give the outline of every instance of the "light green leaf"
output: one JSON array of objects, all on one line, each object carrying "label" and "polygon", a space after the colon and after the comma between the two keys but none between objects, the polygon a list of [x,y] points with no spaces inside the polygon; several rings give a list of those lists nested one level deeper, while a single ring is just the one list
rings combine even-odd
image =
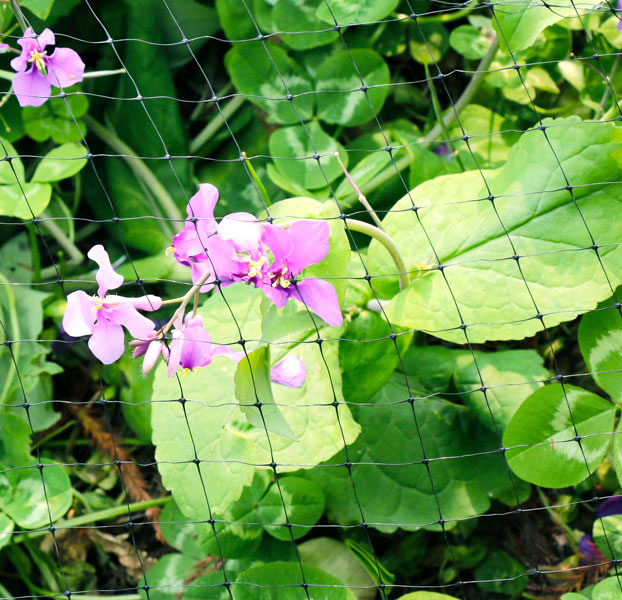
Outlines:
[{"label": "light green leaf", "polygon": [[441,60],[449,47],[449,35],[444,25],[435,23],[423,23],[416,26],[411,23],[410,30],[410,38],[409,47],[411,56],[419,63],[427,65],[433,65]]},{"label": "light green leaf", "polygon": [[[534,392],[519,408],[507,427],[503,439],[509,466],[522,479],[543,487],[558,488],[574,485],[582,481],[596,469],[605,456],[612,436],[616,408],[605,400],[585,390],[573,386],[549,385]],[[577,434],[581,436],[588,436],[581,440],[581,447],[574,439]]]},{"label": "light green leaf", "polygon": [[160,530],[167,543],[187,556],[195,558],[197,561],[203,559],[206,555],[205,551],[201,549],[199,538],[200,534],[199,532],[206,528],[205,524],[193,522],[188,520],[181,511],[173,499],[165,504],[159,518],[160,526]]},{"label": "light green leaf", "polygon": [[575,61],[560,61],[557,65],[557,67],[560,71],[562,75],[573,87],[579,91],[582,91],[585,87],[585,71],[584,66],[581,62]]},{"label": "light green leaf", "polygon": [[466,58],[473,60],[479,60],[484,56],[491,44],[491,38],[481,30],[471,25],[460,25],[451,32],[449,39],[449,43],[451,47]]},{"label": "light green leaf", "polygon": [[32,12],[35,16],[42,20],[46,20],[50,14],[51,11],[54,4],[54,0],[21,0],[20,6],[27,9]]},{"label": "light green leaf", "polygon": [[[396,204],[383,221],[384,227],[400,248],[408,269],[415,271],[419,264],[435,267],[431,243],[446,271],[432,270],[412,280],[411,284],[391,301],[386,310],[391,322],[411,329],[420,329],[447,340],[464,344],[466,335],[459,328],[462,322],[469,324],[467,331],[470,342],[522,338],[542,331],[542,323],[536,317],[539,309],[547,328],[574,318],[611,295],[611,287],[622,283],[622,248],[612,221],[622,216],[622,194],[617,183],[622,162],[622,130],[613,125],[584,123],[575,117],[544,121],[556,158],[541,131],[524,133],[512,148],[504,165],[495,171],[474,171],[440,177],[420,185]],[[372,275],[384,275],[375,279],[376,289],[388,295],[396,292],[386,277],[397,272],[386,250],[377,241],[371,241],[367,263]],[[583,218],[601,247],[599,252],[607,277],[593,251],[586,250],[592,243]],[[568,192],[557,159],[568,177],[582,215]],[[482,177],[487,181],[495,201],[496,213],[490,203]],[[520,259],[521,274],[513,257],[515,250]],[[423,208],[417,215],[410,210],[414,204]],[[461,312],[461,319],[454,307],[454,298]]]},{"label": "light green leaf", "polygon": [[455,598],[455,597],[435,592],[424,591],[420,591],[407,594],[395,599],[398,600],[459,600]]},{"label": "light green leaf", "polygon": [[[387,152],[373,152],[364,157],[352,170],[350,174],[360,189],[364,189],[367,183],[388,167],[392,162],[392,156]],[[343,198],[348,196],[352,193],[353,189],[347,178],[344,178],[336,189],[335,194],[343,209],[349,208],[358,200],[355,198],[348,203],[344,202]],[[348,153],[344,153],[342,160],[350,155]]]},{"label": "light green leaf", "polygon": [[[71,508],[72,496],[72,490],[69,478],[63,467],[48,460],[41,460],[44,465],[43,472],[44,485],[40,471],[36,468],[25,468],[9,471],[5,473],[9,486],[9,491],[8,495],[0,490],[0,508],[23,529],[35,529],[50,525],[50,517],[52,522],[63,516]],[[31,464],[35,462],[33,458]]]},{"label": "light green leaf", "polygon": [[86,155],[87,151],[85,147],[80,144],[65,144],[50,151],[39,163],[31,180],[32,183],[37,182],[51,182],[69,178],[79,172],[87,163]]},{"label": "light green leaf", "polygon": [[[237,578],[238,584],[231,587],[234,600],[257,600],[257,586],[265,587],[270,595],[270,600],[324,600],[354,600],[354,596],[350,590],[344,588],[341,581],[319,569],[311,566],[303,565],[301,571],[301,564],[296,562],[275,562],[253,567],[241,573]],[[301,585],[303,581],[303,569],[304,571],[304,581],[310,586],[305,590]]]},{"label": "light green leaf", "polygon": [[[234,377],[235,387],[235,395],[240,404],[240,409],[244,413],[250,424],[262,431],[266,430],[272,433],[284,436],[294,441],[293,433],[278,407],[274,403],[270,374],[270,352],[269,347],[263,346],[249,353],[240,360]],[[255,403],[261,403],[261,407],[256,407]]]},{"label": "light green leaf", "polygon": [[619,309],[612,306],[613,299],[607,303],[602,304],[599,310],[584,315],[581,320],[578,333],[578,340],[582,355],[589,370],[600,387],[608,393],[615,403],[622,400],[622,316]]},{"label": "light green leaf", "polygon": [[316,15],[318,7],[324,5],[324,0],[277,0],[272,13],[275,30],[285,32],[296,32],[292,34],[282,33],[281,37],[284,43],[296,50],[305,50],[329,44],[338,38],[338,31],[330,30],[326,23],[320,20]]},{"label": "light green leaf", "polygon": [[0,187],[0,215],[10,216],[26,220],[29,220],[40,215],[45,209],[50,202],[52,189],[50,185],[46,183],[25,183],[20,186],[16,184],[10,185],[5,185]]},{"label": "light green leaf", "polygon": [[[403,375],[394,374],[392,378],[373,399],[372,404],[352,407],[362,430],[357,442],[349,447],[349,459],[357,463],[351,469],[358,500],[354,498],[348,471],[344,468],[322,466],[306,474],[321,486],[326,496],[327,514],[341,524],[348,525],[360,523],[359,503],[363,506],[366,521],[382,531],[389,533],[401,528],[429,527],[438,530],[439,509],[437,499],[444,519],[462,518],[486,512],[490,504],[490,494],[507,486],[508,476],[503,458],[498,452],[482,454],[499,448],[499,440],[473,417],[469,409],[435,398],[415,400],[416,424],[411,405],[406,401],[409,397]],[[431,460],[429,464],[434,490],[422,458],[421,442],[429,459],[475,454],[480,455],[439,461]],[[345,458],[340,453],[329,464],[343,465]],[[488,475],[484,478],[480,477],[483,471]]]},{"label": "light green leaf", "polygon": [[[319,123],[313,122],[303,125],[298,125],[278,129],[270,135],[269,145],[270,154],[278,171],[285,177],[310,190],[324,187],[337,178],[343,172],[337,160],[333,155],[337,151],[341,151],[343,163],[347,166],[348,156],[341,144],[324,132]],[[313,157],[316,151],[321,156],[319,163]]]},{"label": "light green leaf", "polygon": [[343,543],[332,538],[320,537],[305,542],[297,546],[301,562],[318,568],[335,577],[339,577],[346,586],[350,587],[357,600],[372,600],[376,595],[376,583],[367,570],[351,550]]},{"label": "light green leaf", "polygon": [[[13,145],[4,138],[0,138],[0,158],[3,159],[0,163],[0,184],[16,185],[17,183],[24,184],[25,180],[23,164],[18,152]],[[11,157],[11,160],[3,160],[8,157]]]},{"label": "light green leaf", "polygon": [[216,7],[222,28],[227,36],[230,40],[240,40],[252,38],[257,36],[257,30],[250,15],[245,5],[237,0],[216,0]]},{"label": "light green leaf", "polygon": [[[464,402],[470,407],[477,418],[493,432],[503,431],[519,407],[528,396],[542,386],[542,382],[548,378],[548,372],[542,365],[543,358],[534,350],[516,350],[500,351],[489,353],[477,351],[451,349],[440,346],[429,346],[421,347],[413,346],[404,357],[404,369],[415,388],[424,390],[429,393],[459,392]],[[486,389],[486,396],[480,389],[482,385],[479,374]]]},{"label": "light green leaf", "polygon": [[618,600],[621,593],[621,585],[619,577],[615,576],[602,580],[593,588],[591,596],[592,600]]},{"label": "light green leaf", "polygon": [[[266,44],[267,51],[257,42],[236,45],[225,55],[225,65],[231,79],[240,94],[249,95],[249,100],[264,109],[269,115],[268,121],[284,124],[298,123],[311,117],[313,109],[313,95],[306,93],[312,90],[311,81],[305,72],[294,60],[290,58],[284,49],[273,44]],[[305,94],[292,100],[299,114],[292,108],[292,102],[286,99],[287,93],[283,80],[292,95]]]},{"label": "light green leaf", "polygon": [[11,542],[12,537],[11,534],[13,532],[15,523],[5,514],[0,511],[0,548],[1,548]]},{"label": "light green leaf", "polygon": [[[258,512],[265,529],[268,533],[277,539],[287,541],[292,539],[298,539],[306,535],[321,517],[324,510],[325,502],[324,495],[320,489],[311,482],[302,477],[280,477],[278,483],[273,483],[259,505]],[[280,526],[287,523],[293,524],[291,528]],[[282,505],[285,504],[285,511]]]},{"label": "light green leaf", "polygon": [[493,24],[499,35],[503,50],[507,46],[511,52],[515,53],[531,46],[542,31],[551,25],[565,19],[578,19],[577,15],[581,15],[589,11],[598,5],[598,1],[590,0],[581,3],[580,8],[576,7],[572,0],[562,0],[556,5],[554,10],[544,3],[535,5],[527,0],[515,2],[496,12],[497,21]]},{"label": "light green leaf", "polygon": [[[380,112],[387,96],[391,79],[388,66],[379,54],[370,49],[353,49],[348,52],[344,51],[328,57],[318,68],[316,79],[318,117],[328,123],[346,126],[360,125],[374,118],[374,115]],[[367,94],[360,90],[362,85],[361,79],[368,88]],[[370,101],[373,109],[370,108]]]},{"label": "light green leaf", "polygon": [[613,515],[594,520],[592,537],[601,552],[607,557],[616,559],[622,555],[622,515]]},{"label": "light green leaf", "polygon": [[330,8],[324,3],[320,4],[317,13],[318,18],[333,26],[336,20],[339,25],[344,25],[354,23],[365,23],[380,20],[387,16],[397,7],[399,0],[331,0],[329,4]]},{"label": "light green leaf", "polygon": [[[164,556],[146,572],[146,577],[141,579],[138,585],[138,591],[144,600],[170,600],[181,597],[186,587],[185,581],[193,572],[194,565],[199,562],[196,558],[176,553],[172,553]],[[145,579],[148,583],[150,587],[148,596],[141,588],[145,583]]]},{"label": "light green leaf", "polygon": [[[271,182],[290,194],[293,194],[299,196],[308,197],[312,194],[297,182],[282,174],[273,163],[268,163],[266,167],[266,172]],[[317,196],[317,190],[315,194]]]}]

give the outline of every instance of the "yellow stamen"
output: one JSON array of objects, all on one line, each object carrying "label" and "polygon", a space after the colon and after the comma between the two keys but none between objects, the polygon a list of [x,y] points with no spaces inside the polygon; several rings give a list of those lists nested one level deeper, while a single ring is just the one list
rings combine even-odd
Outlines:
[{"label": "yellow stamen", "polygon": [[261,267],[268,262],[266,258],[263,254],[259,259],[260,260],[255,261],[249,258],[248,260],[249,266],[248,277],[250,278],[258,276],[261,276]]},{"label": "yellow stamen", "polygon": [[27,62],[33,62],[42,75],[47,75],[47,70],[44,58],[47,54],[46,51],[40,52],[42,51],[32,49],[30,57]]},{"label": "yellow stamen", "polygon": [[175,252],[175,250],[174,246],[171,246],[166,249],[165,254],[167,256],[169,256]]},{"label": "yellow stamen", "polygon": [[104,300],[96,297],[94,297],[94,299],[96,302],[95,306],[92,307],[92,312],[94,313],[101,309],[103,309],[103,306]]},{"label": "yellow stamen", "polygon": [[185,377],[190,371],[191,373],[191,369],[187,368],[184,368],[181,373],[181,377]]},{"label": "yellow stamen", "polygon": [[282,269],[280,274],[278,274],[272,284],[272,287],[276,287],[279,286],[286,289],[291,285],[291,281],[285,278],[288,269],[285,265]]}]

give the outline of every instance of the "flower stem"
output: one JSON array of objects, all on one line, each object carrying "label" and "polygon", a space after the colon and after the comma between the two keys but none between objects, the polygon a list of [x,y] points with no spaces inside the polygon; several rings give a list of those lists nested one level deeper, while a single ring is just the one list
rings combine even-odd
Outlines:
[{"label": "flower stem", "polygon": [[242,156],[251,176],[256,184],[261,194],[263,200],[266,207],[270,206],[272,203],[266,189],[247,156],[246,152],[242,152]]},{"label": "flower stem", "polygon": [[105,143],[121,155],[135,175],[142,181],[158,200],[162,208],[170,220],[179,221],[183,221],[182,215],[169,193],[163,185],[146,165],[143,160],[137,157],[132,149],[116,135],[89,115],[84,115],[83,117],[89,129]]},{"label": "flower stem", "polygon": [[18,0],[9,0],[10,5],[18,23],[22,30],[24,33],[28,27],[20,7]]},{"label": "flower stem", "polygon": [[379,229],[384,231],[382,223],[380,219],[367,199],[362,193],[343,163],[338,152],[333,153],[337,159],[348,181],[358,196],[358,201],[364,206]]},{"label": "flower stem", "polygon": [[80,264],[84,259],[84,255],[71,241],[57,224],[43,211],[39,216],[41,225],[55,238],[58,243],[67,253],[72,261]]},{"label": "flower stem", "polygon": [[83,79],[92,78],[96,78],[110,76],[112,75],[123,74],[127,72],[125,68],[118,68],[120,69],[108,70],[101,70],[97,71],[87,72],[83,74]]},{"label": "flower stem", "polygon": [[399,284],[400,290],[406,288],[409,284],[409,278],[408,271],[400,251],[393,239],[384,231],[372,225],[362,221],[346,218],[345,223],[350,230],[363,233],[375,239],[383,245],[390,254],[396,266],[399,280]]},{"label": "flower stem", "polygon": [[199,151],[204,144],[224,125],[226,120],[232,117],[235,112],[243,105],[246,99],[240,96],[235,96],[219,110],[207,124],[190,143],[190,152],[193,154]]},{"label": "flower stem", "polygon": [[[150,508],[166,504],[171,498],[171,496],[164,497],[138,502],[125,504],[75,517],[71,519],[57,521],[55,524],[56,529],[66,529],[78,527],[100,521],[114,519],[118,517],[126,516],[129,513],[140,512]],[[49,534],[48,527],[41,530],[15,535],[12,542],[19,543],[29,538],[40,537]]]}]

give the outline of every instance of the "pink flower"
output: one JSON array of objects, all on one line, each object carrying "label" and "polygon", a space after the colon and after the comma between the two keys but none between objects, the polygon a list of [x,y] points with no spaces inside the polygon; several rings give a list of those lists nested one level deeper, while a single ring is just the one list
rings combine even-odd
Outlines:
[{"label": "pink flower", "polygon": [[[620,12],[622,12],[622,0],[618,0],[617,3],[617,10]],[[622,30],[622,21],[621,19],[618,23],[617,27],[618,31]]]},{"label": "pink flower", "polygon": [[303,220],[294,222],[286,229],[273,225],[264,224],[262,240],[264,245],[272,252],[274,260],[267,270],[260,286],[263,292],[278,308],[282,308],[290,298],[300,301],[330,325],[339,326],[343,320],[336,292],[330,283],[318,278],[308,278],[298,282],[294,281],[306,267],[322,261],[327,255],[329,248],[329,227],[327,221],[317,221]]},{"label": "pink flower", "polygon": [[294,388],[299,388],[304,384],[306,375],[306,368],[304,362],[297,356],[293,355],[289,355],[277,363],[270,371],[270,381]]},{"label": "pink flower", "polygon": [[0,43],[0,54],[3,54],[7,52],[10,48],[9,44],[5,43]]},{"label": "pink flower", "polygon": [[17,72],[13,80],[13,89],[21,106],[39,106],[45,103],[50,96],[52,86],[63,89],[67,88],[78,82],[82,81],[85,65],[76,52],[68,48],[56,48],[51,55],[47,55],[46,46],[55,46],[55,37],[52,31],[46,27],[40,35],[36,36],[30,26],[18,42],[22,49],[22,54],[11,61],[12,68]]},{"label": "pink flower", "polygon": [[137,298],[126,298],[114,295],[105,296],[109,290],[119,288],[124,280],[122,276],[114,271],[107,253],[102,245],[96,245],[88,251],[88,256],[100,266],[96,276],[99,287],[97,296],[91,297],[81,290],[69,294],[63,321],[63,328],[72,337],[90,336],[88,345],[92,353],[105,365],[117,361],[125,350],[123,326],[136,338],[148,339],[154,332],[155,328],[153,322],[140,314],[138,310],[154,311],[161,307],[162,302],[160,298],[150,295]]}]

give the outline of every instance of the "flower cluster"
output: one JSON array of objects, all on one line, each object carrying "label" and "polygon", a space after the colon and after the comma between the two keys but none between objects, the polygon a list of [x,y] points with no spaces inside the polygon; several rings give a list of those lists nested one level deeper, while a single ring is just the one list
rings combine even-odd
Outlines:
[{"label": "flower cluster", "polygon": [[[124,352],[124,327],[135,339],[129,344],[134,348],[133,357],[143,357],[143,373],[148,373],[161,357],[167,364],[168,377],[173,377],[181,367],[182,374],[210,364],[215,356],[223,355],[237,362],[245,355],[223,345],[214,345],[201,316],[194,310],[186,314],[186,307],[199,293],[209,291],[217,284],[224,287],[243,282],[259,289],[280,309],[291,299],[300,302],[329,324],[335,326],[343,322],[336,291],[331,284],[319,278],[298,278],[306,267],[320,262],[327,256],[329,248],[329,225],[324,221],[300,220],[283,227],[261,222],[250,213],[231,213],[217,223],[212,214],[219,196],[217,190],[212,184],[202,184],[187,206],[188,218],[182,231],[176,235],[167,253],[172,254],[179,263],[190,268],[193,286],[184,297],[164,302],[153,294],[131,299],[107,293],[122,286],[124,278],[114,271],[107,253],[101,244],[94,246],[87,255],[100,266],[96,276],[99,288],[96,296],[90,297],[82,290],[70,293],[62,324],[66,333],[74,337],[90,336],[88,344],[92,353],[104,364],[114,363]],[[275,382],[292,387],[301,387],[305,380],[305,365],[298,357],[290,355],[273,367],[270,378]],[[154,311],[176,302],[180,304],[167,324],[160,328],[138,311]]]},{"label": "flower cluster", "polygon": [[32,28],[28,28],[18,43],[22,49],[21,54],[10,62],[12,67],[16,72],[13,81],[13,90],[21,106],[40,106],[50,98],[52,86],[65,89],[83,80],[85,65],[77,53],[73,49],[56,47],[52,53],[48,55],[46,47],[55,46],[55,37],[53,32],[47,28],[39,35],[35,35]]}]

